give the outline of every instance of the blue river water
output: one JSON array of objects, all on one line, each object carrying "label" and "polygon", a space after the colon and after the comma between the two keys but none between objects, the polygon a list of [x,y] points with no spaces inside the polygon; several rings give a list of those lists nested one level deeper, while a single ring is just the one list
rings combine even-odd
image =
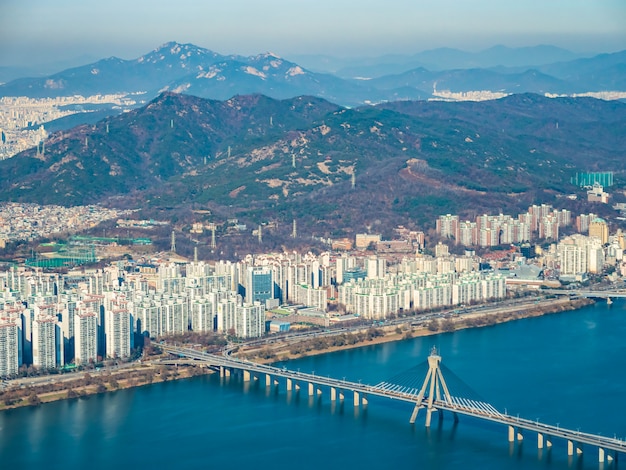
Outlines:
[{"label": "blue river water", "polygon": [[[286,392],[284,386],[266,389],[263,383],[243,384],[240,378],[221,379],[215,375],[136,388],[92,397],[0,412],[0,469],[113,468],[255,468],[298,469],[343,468],[508,469],[613,468],[614,464],[599,465],[596,449],[586,448],[581,456],[567,458],[565,442],[555,440],[552,450],[537,450],[536,435],[528,432],[522,444],[508,444],[506,427],[462,416],[456,426],[448,414],[440,423],[435,417],[430,429],[425,428],[422,414],[414,425],[408,424],[412,405],[371,397],[368,407],[354,409],[350,395],[343,404],[332,404],[326,392],[321,398]],[[626,438],[626,302],[617,301],[609,307],[603,301],[580,310],[439,335],[309,357],[283,364],[290,369],[375,384],[425,362],[432,346],[439,348],[443,364],[454,373],[448,381],[464,385],[501,411],[542,422],[618,438]]]}]

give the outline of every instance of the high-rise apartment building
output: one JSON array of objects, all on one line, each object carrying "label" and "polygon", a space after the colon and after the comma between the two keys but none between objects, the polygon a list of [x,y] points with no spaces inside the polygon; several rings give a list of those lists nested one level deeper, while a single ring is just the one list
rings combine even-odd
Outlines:
[{"label": "high-rise apartment building", "polygon": [[436,229],[437,233],[446,238],[453,238],[458,241],[459,237],[459,216],[455,215],[447,214],[439,217],[436,222]]},{"label": "high-rise apartment building", "polygon": [[236,309],[238,302],[233,299],[221,299],[217,304],[216,314],[217,331],[219,331],[228,334],[236,334]]},{"label": "high-rise apartment building", "polygon": [[589,237],[594,237],[598,239],[602,245],[608,243],[609,235],[609,231],[607,222],[604,219],[597,217],[589,224]]},{"label": "high-rise apartment building", "polygon": [[577,275],[588,272],[588,254],[587,250],[588,242],[588,237],[577,234],[564,239],[558,244],[557,249],[561,275]]},{"label": "high-rise apartment building", "polygon": [[236,307],[235,322],[235,335],[241,338],[257,338],[262,336],[265,332],[265,307],[260,302],[256,302],[254,305],[246,304]]},{"label": "high-rise apartment building", "polygon": [[588,233],[590,223],[597,217],[594,213],[590,213],[588,214],[581,214],[576,217],[576,228],[579,233]]},{"label": "high-rise apartment building", "polygon": [[107,357],[116,358],[129,357],[131,348],[131,319],[129,311],[124,308],[109,310],[105,311],[105,330],[106,352]]},{"label": "high-rise apartment building", "polygon": [[208,296],[193,299],[191,302],[191,323],[193,331],[199,332],[208,331],[213,331],[215,327],[216,307],[216,303],[209,294]]},{"label": "high-rise apartment building", "polygon": [[95,312],[85,311],[79,311],[74,317],[74,349],[75,347],[74,359],[76,364],[85,364],[97,361],[97,317]]},{"label": "high-rise apartment building", "polygon": [[33,321],[32,330],[32,343],[33,365],[38,368],[47,369],[55,368],[64,364],[61,332],[57,325],[57,318],[54,316],[44,315],[40,315]]},{"label": "high-rise apartment building", "polygon": [[19,366],[19,332],[17,324],[14,320],[4,319],[0,319],[0,377],[9,377],[17,374]]}]

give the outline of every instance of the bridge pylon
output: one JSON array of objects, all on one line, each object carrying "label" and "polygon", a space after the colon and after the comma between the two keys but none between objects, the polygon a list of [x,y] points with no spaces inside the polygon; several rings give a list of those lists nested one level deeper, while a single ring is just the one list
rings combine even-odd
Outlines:
[{"label": "bridge pylon", "polygon": [[[442,414],[442,410],[437,409],[434,402],[437,401],[443,401],[452,405],[451,397],[447,385],[440,368],[441,358],[437,351],[436,347],[433,347],[428,358],[429,368],[426,377],[417,397],[417,402],[412,413],[410,420],[411,424],[415,423],[419,410],[425,407],[427,411],[425,423],[426,428],[430,426],[433,411],[437,411]],[[455,421],[459,418],[454,413]]]}]

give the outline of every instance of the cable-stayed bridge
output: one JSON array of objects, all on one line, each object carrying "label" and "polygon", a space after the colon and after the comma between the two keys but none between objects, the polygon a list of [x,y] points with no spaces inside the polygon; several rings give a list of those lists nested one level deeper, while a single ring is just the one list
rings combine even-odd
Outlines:
[{"label": "cable-stayed bridge", "polygon": [[[265,386],[278,386],[283,380],[287,391],[306,389],[309,396],[321,395],[324,389],[329,390],[331,401],[345,400],[346,394],[352,394],[354,407],[368,405],[368,397],[375,396],[407,402],[415,405],[409,421],[414,424],[421,409],[426,411],[425,424],[429,428],[434,412],[442,420],[444,411],[450,412],[456,422],[459,414],[497,423],[508,426],[508,442],[522,441],[526,432],[536,433],[538,449],[550,448],[554,438],[566,439],[568,455],[580,454],[583,450],[583,445],[592,446],[598,449],[598,462],[615,461],[619,453],[626,453],[626,441],[546,424],[502,413],[479,397],[449,370],[441,364],[441,358],[434,348],[428,359],[426,377],[418,375],[418,366],[375,385],[370,385],[291,370],[243,360],[226,355],[214,355],[187,348],[161,344],[161,350],[179,358],[168,362],[173,364],[182,363],[203,364],[219,371],[222,377],[240,372],[244,381],[265,380]],[[450,378],[450,388],[443,373]]]}]

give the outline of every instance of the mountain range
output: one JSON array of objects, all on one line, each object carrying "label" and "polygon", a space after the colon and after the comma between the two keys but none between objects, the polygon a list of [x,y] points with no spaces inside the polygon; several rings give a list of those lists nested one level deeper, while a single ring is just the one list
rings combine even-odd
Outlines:
[{"label": "mountain range", "polygon": [[474,53],[451,48],[439,48],[420,52],[412,55],[390,54],[378,57],[354,58],[339,58],[321,55],[297,55],[292,57],[293,60],[312,70],[334,74],[341,77],[348,78],[359,76],[375,78],[386,75],[403,73],[415,68],[425,68],[432,71],[442,71],[446,70],[506,67],[535,68],[539,66],[570,61],[589,56],[583,56],[558,47],[547,45],[514,48],[499,45]]},{"label": "mountain range", "polygon": [[[585,98],[548,98],[533,94],[518,94],[494,101],[451,103],[447,102],[401,101],[349,109],[317,97],[305,96],[280,100],[261,95],[241,95],[225,100],[212,100],[166,91],[141,108],[91,124],[51,134],[44,150],[32,149],[0,163],[0,172],[13,177],[0,180],[0,199],[10,201],[70,204],[103,203],[140,208],[153,214],[173,210],[181,217],[190,208],[203,208],[219,221],[233,216],[252,223],[299,220],[299,228],[329,237],[376,226],[381,232],[407,220],[428,226],[441,213],[477,214],[502,211],[513,214],[534,203],[550,202],[578,190],[568,182],[577,171],[616,171],[616,181],[624,181],[623,150],[626,146],[626,103]],[[562,198],[560,205],[582,204]]]},{"label": "mountain range", "polygon": [[[279,99],[303,95],[317,96],[341,105],[354,107],[367,103],[379,103],[387,101],[429,99],[435,90],[462,92],[484,90],[506,93],[568,94],[603,91],[626,91],[626,51],[580,59],[564,50],[549,47],[513,49],[495,48],[475,55],[453,50],[437,50],[401,60],[396,56],[391,64],[377,63],[358,70],[345,68],[337,74],[314,72],[300,65],[269,53],[248,57],[233,55],[226,56],[193,45],[170,42],[137,59],[125,60],[113,57],[44,77],[22,78],[0,85],[0,96],[26,96],[35,98],[118,93],[140,93],[144,103],[164,91],[174,91],[211,99],[225,100],[236,95],[258,93]],[[451,69],[443,68],[446,64],[455,66]],[[490,64],[489,69],[480,65]]]}]

